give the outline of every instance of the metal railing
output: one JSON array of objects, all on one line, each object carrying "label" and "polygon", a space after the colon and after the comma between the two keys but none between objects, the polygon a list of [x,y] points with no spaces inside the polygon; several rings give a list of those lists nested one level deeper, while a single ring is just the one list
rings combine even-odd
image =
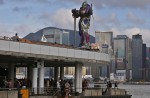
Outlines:
[{"label": "metal railing", "polygon": [[[72,87],[71,89],[70,87],[70,95],[73,96],[100,96],[115,95],[127,95],[126,90],[122,89],[114,88],[107,89],[109,88],[97,88],[99,87],[95,88],[97,87],[91,88],[76,88]],[[41,95],[56,96],[60,96],[64,95],[65,91],[65,90],[66,89],[62,88],[47,87],[43,88],[31,88],[30,87],[29,92],[31,96],[36,95]]]}]

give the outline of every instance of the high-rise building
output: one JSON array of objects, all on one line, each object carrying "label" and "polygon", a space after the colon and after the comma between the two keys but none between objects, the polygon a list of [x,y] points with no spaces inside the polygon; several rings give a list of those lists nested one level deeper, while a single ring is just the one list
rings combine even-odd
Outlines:
[{"label": "high-rise building", "polygon": [[146,47],[146,62],[145,75],[146,81],[149,81],[150,83],[150,47]]},{"label": "high-rise building", "polygon": [[127,61],[128,46],[128,40],[129,38],[125,35],[117,35],[116,39],[115,37],[114,40],[114,51],[118,53],[116,54],[117,56],[117,64],[116,69],[119,69],[117,70],[121,69],[119,70],[124,69],[126,68],[125,59]]},{"label": "high-rise building", "polygon": [[139,81],[143,80],[143,44],[142,35],[136,34],[138,35],[133,35],[132,38],[132,77],[133,81]]},{"label": "high-rise building", "polygon": [[142,64],[142,69],[140,70],[143,70],[143,81],[146,81],[146,44],[143,44],[142,49],[143,53],[142,54],[143,63]]},{"label": "high-rise building", "polygon": [[99,44],[101,48],[101,49],[103,52],[107,52],[108,54],[109,50],[107,49],[111,48],[112,50],[113,42],[113,32],[110,31],[106,32],[102,32],[96,31],[95,34],[95,42]]},{"label": "high-rise building", "polygon": [[[131,43],[129,38],[125,35],[117,35],[116,39],[115,37],[114,40],[114,53],[115,57],[114,55],[115,58],[113,60],[114,63],[112,63],[116,65],[113,66],[113,69],[115,69],[115,72],[117,76],[123,78],[122,81],[124,78],[124,80],[128,79],[129,81],[129,72],[130,72],[129,70],[131,66],[128,64],[132,62],[129,61],[129,58],[131,58],[129,54],[129,53],[131,50],[130,43]],[[123,76],[118,76],[121,75]]]},{"label": "high-rise building", "polygon": [[127,70],[126,77],[127,75],[127,80],[132,80],[132,39],[129,39],[128,42],[128,51],[127,55],[128,53],[127,60]]},{"label": "high-rise building", "polygon": [[[99,44],[100,45],[100,49],[101,51],[106,53],[110,53],[111,50],[112,52],[113,44],[113,32],[112,31],[108,31],[104,32],[96,31],[95,34],[95,42]],[[111,69],[111,64],[107,66],[94,66],[98,68],[96,69],[100,69],[99,73],[100,71],[100,76],[107,77],[109,77],[109,73],[111,72],[112,68]]]}]

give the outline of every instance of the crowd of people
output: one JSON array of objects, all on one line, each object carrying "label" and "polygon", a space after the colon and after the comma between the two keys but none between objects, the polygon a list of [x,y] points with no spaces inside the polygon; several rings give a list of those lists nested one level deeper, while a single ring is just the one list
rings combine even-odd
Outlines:
[{"label": "crowd of people", "polygon": [[1,78],[0,81],[0,88],[19,88],[17,89],[22,88],[30,88],[31,86],[31,81],[28,79],[15,79],[14,81],[11,79],[6,79],[8,80]]},{"label": "crowd of people", "polygon": [[45,82],[46,87],[49,87],[53,89],[53,90],[58,92],[58,94],[61,94],[63,96],[69,96],[73,90],[73,81],[71,80],[61,80],[63,79],[59,80],[56,80],[50,79],[50,82],[49,80],[45,81],[49,83],[48,84],[46,83]]}]

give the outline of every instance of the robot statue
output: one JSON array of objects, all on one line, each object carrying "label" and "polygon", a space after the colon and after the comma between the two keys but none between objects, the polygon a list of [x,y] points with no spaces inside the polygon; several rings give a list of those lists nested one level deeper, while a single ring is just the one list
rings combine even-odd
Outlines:
[{"label": "robot statue", "polygon": [[78,24],[79,28],[80,42],[80,46],[79,44],[80,47],[85,46],[89,46],[89,39],[90,41],[89,37],[88,30],[90,26],[90,18],[93,13],[92,6],[93,5],[89,5],[86,1],[82,3],[82,5],[79,10],[73,9],[72,10],[72,15],[75,19],[76,18],[80,17],[79,23]]}]

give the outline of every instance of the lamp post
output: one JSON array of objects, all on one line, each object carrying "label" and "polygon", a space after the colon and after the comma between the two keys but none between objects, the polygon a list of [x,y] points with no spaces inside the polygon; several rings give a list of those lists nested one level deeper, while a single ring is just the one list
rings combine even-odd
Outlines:
[{"label": "lamp post", "polygon": [[72,15],[74,19],[74,47],[76,44],[76,18],[80,17],[79,16],[79,10],[73,9],[72,10]]},{"label": "lamp post", "polygon": [[74,46],[76,46],[76,17],[74,17]]}]

